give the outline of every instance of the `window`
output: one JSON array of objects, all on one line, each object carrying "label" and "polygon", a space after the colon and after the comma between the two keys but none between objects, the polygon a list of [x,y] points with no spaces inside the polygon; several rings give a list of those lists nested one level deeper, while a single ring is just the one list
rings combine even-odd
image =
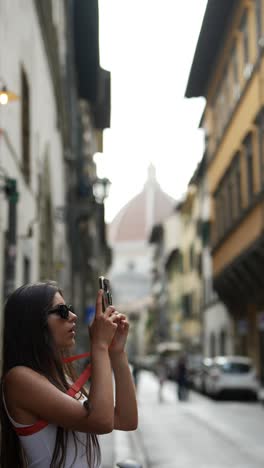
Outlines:
[{"label": "window", "polygon": [[233,86],[233,99],[236,101],[239,97],[240,87],[239,83],[238,68],[237,47],[236,44],[234,44],[231,54],[231,70]]},{"label": "window", "polygon": [[248,24],[248,16],[246,11],[245,14],[243,16],[241,23],[240,30],[242,34],[243,50],[244,66],[248,64],[249,62],[249,43]]},{"label": "window", "polygon": [[252,202],[254,191],[253,169],[253,153],[252,140],[252,136],[251,134],[247,136],[247,137],[244,144],[245,148],[246,167],[247,171],[247,185],[248,205]]},{"label": "window", "polygon": [[230,95],[230,74],[229,74],[227,69],[226,68],[224,75],[224,85],[225,99],[227,103],[229,103]]},{"label": "window", "polygon": [[22,136],[21,134],[22,146],[22,169],[23,173],[26,183],[30,184],[30,97],[28,80],[25,72],[22,68],[21,73],[21,130]]},{"label": "window", "polygon": [[259,159],[258,157],[259,163],[260,181],[262,188],[264,184],[264,113],[262,110],[262,112],[257,123],[258,127],[258,143]]},{"label": "window", "polygon": [[190,245],[189,256],[189,262],[190,270],[192,270],[194,266],[194,249],[193,244],[191,247]]},{"label": "window", "polygon": [[224,89],[225,99],[226,105],[224,111],[225,119],[225,123],[227,122],[227,118],[228,119],[232,109],[231,104],[232,101],[231,96],[231,91],[230,72],[229,74],[227,67],[224,74]]},{"label": "window", "polygon": [[219,126],[219,131],[218,136],[220,137],[223,131],[223,130],[225,123],[226,102],[225,98],[224,87],[222,83],[219,99],[218,108],[219,114],[218,116],[220,125]]},{"label": "window", "polygon": [[218,89],[216,94],[213,100],[213,125],[216,143],[217,143],[221,135],[222,129],[222,98],[223,98],[221,90]]},{"label": "window", "polygon": [[205,246],[209,245],[210,239],[210,221],[203,221],[201,229],[201,234],[202,242],[203,246]]},{"label": "window", "polygon": [[221,370],[223,373],[232,374],[245,374],[249,373],[252,369],[250,365],[245,363],[235,362],[230,362],[226,361],[228,362],[222,364],[219,366]]},{"label": "window", "polygon": [[[239,217],[242,208],[241,189],[240,153],[237,153],[234,157],[233,161],[228,171],[220,184],[215,196],[216,210],[216,218],[218,230],[220,236],[225,233],[226,230],[231,227],[234,221]],[[248,191],[249,201],[251,201],[253,194],[253,158],[252,135],[249,135],[244,142],[245,151],[245,155],[247,163]]]},{"label": "window", "polygon": [[192,295],[190,294],[185,294],[184,296],[183,294],[182,301],[183,317],[186,318],[187,318],[191,317],[192,313]]},{"label": "window", "polygon": [[234,218],[234,214],[233,207],[234,199],[232,177],[231,173],[230,175],[229,173],[227,189],[228,194],[228,198],[229,202],[227,206],[227,213],[228,221],[228,225],[232,224],[232,222]]},{"label": "window", "polygon": [[236,43],[233,47],[231,54],[231,58],[232,66],[233,76],[234,84],[237,84],[239,80],[238,79],[238,65],[237,50]]},{"label": "window", "polygon": [[[240,153],[237,153],[234,157],[233,161],[228,171],[220,183],[215,195],[215,223],[216,229],[215,236],[215,240],[221,238],[229,228],[231,228],[234,222],[240,215],[242,206],[241,197],[241,187],[240,164]],[[249,164],[250,164],[253,152],[248,150]],[[249,145],[249,149],[252,149],[252,145]]]},{"label": "window", "polygon": [[238,153],[235,158],[234,161],[234,175],[235,181],[234,188],[235,186],[234,206],[235,216],[238,217],[241,211],[242,206],[241,191],[241,179],[240,158],[240,154]]},{"label": "window", "polygon": [[176,260],[176,268],[179,273],[182,273],[183,271],[183,256],[181,252],[179,252],[177,257]]},{"label": "window", "polygon": [[221,233],[224,234],[227,229],[229,224],[228,215],[228,205],[229,203],[226,185],[227,184],[223,184],[221,191],[221,210],[222,226]]},{"label": "window", "polygon": [[196,258],[196,263],[197,271],[199,276],[202,276],[203,272],[202,255],[203,254],[199,253]]},{"label": "window", "polygon": [[257,49],[258,49],[260,45],[259,40],[262,36],[262,10],[261,6],[262,0],[255,0],[255,9],[256,27],[256,39]]},{"label": "window", "polygon": [[215,240],[217,240],[221,237],[223,230],[222,211],[222,203],[221,192],[218,188],[218,190],[215,195]]}]

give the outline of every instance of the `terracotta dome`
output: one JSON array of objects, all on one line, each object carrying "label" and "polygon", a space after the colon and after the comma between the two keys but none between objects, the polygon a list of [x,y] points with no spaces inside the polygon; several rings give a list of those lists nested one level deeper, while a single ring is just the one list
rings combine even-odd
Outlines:
[{"label": "terracotta dome", "polygon": [[154,225],[163,221],[172,211],[175,204],[175,200],[164,192],[160,187],[156,179],[156,172],[154,166],[151,165],[148,172],[148,179],[144,186],[143,190],[125,205],[116,216],[109,227],[109,240],[111,244],[118,243],[118,242],[141,241],[147,240]]}]

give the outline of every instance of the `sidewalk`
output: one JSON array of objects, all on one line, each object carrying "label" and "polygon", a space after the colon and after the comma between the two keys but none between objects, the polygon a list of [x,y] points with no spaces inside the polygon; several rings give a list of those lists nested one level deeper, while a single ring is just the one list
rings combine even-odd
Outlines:
[{"label": "sidewalk", "polygon": [[99,439],[101,447],[102,455],[102,468],[116,468],[118,462],[124,461],[129,459],[134,460],[141,464],[142,468],[147,468],[145,457],[140,443],[140,434],[138,430],[128,432],[115,430],[112,434],[101,435]]},{"label": "sidewalk", "polygon": [[[223,420],[219,414],[219,405],[195,392],[191,396],[192,405],[186,406],[178,404],[175,383],[167,382],[163,390],[163,394],[165,405],[157,405],[158,385],[155,381],[155,377],[151,374],[146,374],[145,378],[141,380],[138,391],[139,421],[139,428],[135,431],[127,432],[119,431],[115,431],[111,434],[100,436],[100,440],[102,451],[102,468],[117,468],[116,463],[129,459],[135,460],[142,465],[142,468],[148,468],[151,461],[146,460],[145,450],[142,445],[142,438],[148,434],[148,457],[150,452],[154,458],[153,451],[154,450],[157,458],[163,456],[165,460],[168,455],[173,458],[172,451],[173,442],[168,448],[167,446],[169,439],[165,435],[162,444],[162,453],[159,453],[159,448],[157,443],[155,446],[155,436],[160,442],[163,436],[162,428],[153,432],[154,436],[152,441],[151,431],[152,425],[151,420],[154,415],[159,419],[163,410],[168,420],[168,427],[174,427],[175,440],[181,440],[183,435],[181,427],[175,427],[171,421],[171,414],[167,411],[170,407],[174,408],[178,405],[178,411],[177,415],[178,419],[184,418],[192,429],[194,424],[200,424],[203,434],[208,428],[218,434],[220,446],[224,446],[230,441],[236,441],[236,447],[241,447],[254,458],[258,450],[263,450],[263,446],[259,443],[259,436],[256,442],[256,451],[252,446],[252,439],[248,448],[245,439],[246,428],[243,435],[242,428],[238,429],[239,425],[238,422],[236,431],[230,426],[226,426],[228,420]],[[259,399],[264,408],[264,388],[260,388]],[[261,435],[262,423],[258,422],[255,429]],[[191,455],[182,451],[181,457],[191,457]],[[244,413],[244,421],[247,421],[248,414],[246,410]],[[201,460],[196,466],[211,466],[209,465],[203,465]],[[230,404],[230,410],[238,405],[234,404]],[[146,415],[147,409],[148,420],[143,419]],[[247,468],[251,465],[244,461]],[[250,418],[250,428],[252,425],[252,418]],[[213,445],[211,451],[208,449],[212,457]],[[180,457],[180,449],[178,449],[178,456]],[[237,461],[240,456],[236,454]],[[204,439],[201,443],[204,447]],[[221,468],[228,465],[223,464]],[[234,466],[243,466],[238,464]],[[162,465],[154,465],[158,467]]]},{"label": "sidewalk", "polygon": [[101,448],[102,456],[102,468],[113,468],[114,464],[114,433],[110,433],[112,434],[101,435],[99,436],[99,440]]},{"label": "sidewalk", "polygon": [[[137,430],[128,432],[115,430],[110,434],[100,435],[99,438],[100,448],[101,446],[102,463],[101,468],[118,468],[116,463],[128,460],[133,460],[137,462],[141,465],[141,468],[148,468],[146,460],[143,451],[143,450],[139,428]],[[137,396],[139,401],[139,393]]]}]

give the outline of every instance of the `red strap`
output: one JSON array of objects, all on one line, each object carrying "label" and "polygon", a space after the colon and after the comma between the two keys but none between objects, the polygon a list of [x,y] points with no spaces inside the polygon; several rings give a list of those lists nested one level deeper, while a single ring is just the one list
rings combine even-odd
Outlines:
[{"label": "red strap", "polygon": [[91,353],[89,352],[87,352],[85,353],[73,356],[68,357],[63,359],[64,364],[65,363],[69,362],[73,362],[74,361],[85,357],[89,357]]},{"label": "red strap", "polygon": [[[91,375],[91,365],[89,364],[82,373],[79,377],[71,386],[66,393],[73,398],[77,392],[78,393],[81,388],[90,377]],[[16,433],[20,436],[28,436],[38,432],[49,424],[46,420],[39,420],[32,425],[25,427],[13,427]],[[90,353],[86,353],[79,355],[70,357],[64,359],[64,362],[69,362],[86,357],[90,355]]]},{"label": "red strap", "polygon": [[47,422],[43,420],[39,420],[33,425],[25,427],[17,427],[13,426],[13,428],[17,434],[17,435],[22,436],[28,436],[38,432],[47,426],[48,424]]},{"label": "red strap", "polygon": [[77,393],[78,393],[80,389],[90,377],[91,375],[91,365],[89,364],[82,373],[72,386],[68,389],[67,393],[68,395],[73,397]]}]

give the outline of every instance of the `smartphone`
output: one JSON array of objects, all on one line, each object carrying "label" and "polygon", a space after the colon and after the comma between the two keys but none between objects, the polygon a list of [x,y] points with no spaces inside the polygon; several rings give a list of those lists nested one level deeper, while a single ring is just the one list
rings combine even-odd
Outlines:
[{"label": "smartphone", "polygon": [[112,305],[112,296],[110,286],[110,281],[106,278],[104,276],[100,276],[99,279],[99,288],[104,290],[103,301],[103,307],[104,311],[110,305]]}]

